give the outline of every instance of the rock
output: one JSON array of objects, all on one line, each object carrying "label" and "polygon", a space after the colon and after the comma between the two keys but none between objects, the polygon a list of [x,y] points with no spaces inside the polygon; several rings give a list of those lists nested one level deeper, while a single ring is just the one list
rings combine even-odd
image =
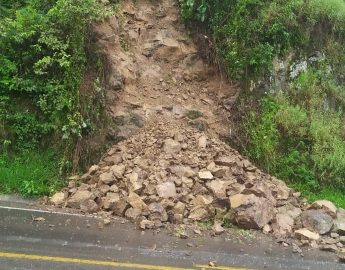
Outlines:
[{"label": "rock", "polygon": [[181,147],[180,143],[172,139],[168,139],[166,140],[165,140],[163,148],[164,152],[168,154],[175,154],[180,152],[181,151]]},{"label": "rock", "polygon": [[339,239],[342,244],[345,244],[345,236],[340,236],[340,238]]},{"label": "rock", "polygon": [[144,201],[143,201],[139,195],[133,192],[130,192],[129,197],[128,195],[127,201],[130,205],[131,206],[136,209],[143,210],[141,209],[147,208],[147,206]]},{"label": "rock", "polygon": [[318,233],[311,232],[311,231],[305,228],[297,230],[296,229],[295,234],[296,238],[303,240],[303,239],[310,240],[319,240],[320,236]]},{"label": "rock", "polygon": [[82,204],[89,200],[93,200],[94,199],[94,195],[89,191],[85,190],[77,190],[68,200],[67,202],[67,206],[70,207],[79,209]]},{"label": "rock", "polygon": [[176,197],[176,188],[174,183],[172,182],[164,182],[164,183],[157,185],[156,188],[157,192],[159,197],[164,198],[172,198]]},{"label": "rock", "polygon": [[282,235],[293,232],[292,231],[292,229],[294,224],[294,220],[290,215],[286,214],[277,214],[275,219],[276,223],[275,222],[275,227],[274,231]]},{"label": "rock", "polygon": [[332,217],[327,214],[322,210],[306,210],[308,211],[303,212],[301,216],[301,221],[304,227],[310,230],[318,233],[322,235],[327,233],[331,231],[333,225],[333,221]]},{"label": "rock", "polygon": [[209,171],[200,171],[198,174],[199,179],[204,180],[212,180],[214,178],[211,172]]},{"label": "rock", "polygon": [[90,200],[85,201],[82,203],[81,203],[80,207],[81,211],[83,211],[85,213],[94,213],[98,211],[99,210],[99,206],[98,205],[95,201],[90,199]]},{"label": "rock", "polygon": [[207,137],[203,135],[199,137],[198,142],[198,147],[204,149],[206,148],[207,144]]},{"label": "rock", "polygon": [[151,203],[148,208],[148,209],[150,213],[150,220],[158,220],[164,222],[168,220],[168,216],[165,210],[161,204],[159,203]]},{"label": "rock", "polygon": [[185,212],[186,206],[187,205],[181,202],[177,202],[173,208],[174,215],[175,214],[181,214],[183,216]]},{"label": "rock", "polygon": [[333,244],[325,244],[327,245],[322,245],[318,248],[320,248],[320,250],[332,252],[336,253],[338,252],[338,248],[337,245]]},{"label": "rock", "polygon": [[226,230],[222,227],[221,223],[220,223],[216,221],[212,227],[212,231],[217,235],[223,234],[222,233]]},{"label": "rock", "polygon": [[193,206],[201,206],[201,207],[209,205],[213,202],[213,200],[212,196],[198,195],[189,203]]},{"label": "rock", "polygon": [[214,168],[212,171],[212,173],[215,177],[220,178],[222,178],[228,175],[229,173],[230,175],[229,170],[229,168],[227,167],[216,167],[218,168]]},{"label": "rock", "polygon": [[90,175],[92,175],[96,173],[100,168],[98,165],[92,165],[89,170],[88,173]]},{"label": "rock", "polygon": [[337,209],[335,205],[331,202],[326,200],[320,200],[313,202],[309,209],[321,209],[333,218],[336,218],[337,214]]},{"label": "rock", "polygon": [[334,232],[335,230],[338,234],[343,235],[345,236],[345,210],[340,208],[339,208],[337,213],[337,217],[334,221]]},{"label": "rock", "polygon": [[125,213],[125,217],[131,221],[134,222],[138,220],[141,215],[142,212],[141,209],[137,208],[129,208]]},{"label": "rock", "polygon": [[246,195],[240,194],[236,194],[238,195],[230,196],[230,204],[231,208],[235,210],[234,222],[240,226],[247,229],[261,229],[273,219],[274,208],[271,202],[265,198],[261,198],[254,195],[255,194]]},{"label": "rock", "polygon": [[126,166],[122,164],[118,165],[114,165],[111,167],[111,171],[116,178],[120,180],[121,179],[122,179],[126,169]]},{"label": "rock", "polygon": [[345,262],[345,248],[343,248],[341,249],[340,250],[338,254],[338,257],[341,262]]},{"label": "rock", "polygon": [[64,204],[66,198],[66,194],[63,192],[59,192],[55,194],[50,198],[50,201],[53,205],[58,206],[62,206],[60,205]]},{"label": "rock", "polygon": [[128,174],[129,185],[128,189],[130,192],[133,191],[135,192],[142,189],[143,188],[143,184],[139,177],[138,173],[134,172],[129,175]]},{"label": "rock", "polygon": [[177,176],[181,177],[185,177],[189,178],[190,177],[194,177],[196,174],[197,173],[190,168],[192,167],[186,166],[173,166],[169,168],[171,172]]},{"label": "rock", "polygon": [[272,231],[272,227],[268,224],[266,224],[263,228],[262,230],[264,234],[267,234],[271,232]]},{"label": "rock", "polygon": [[217,165],[230,167],[236,164],[236,159],[234,157],[230,156],[220,156],[222,157],[218,157],[215,161],[216,166]]},{"label": "rock", "polygon": [[214,181],[207,182],[206,186],[211,190],[215,197],[219,198],[223,198],[226,197],[226,191],[228,187],[231,183],[227,181],[216,180],[212,180]]},{"label": "rock", "polygon": [[145,219],[141,221],[140,224],[140,228],[144,230],[147,229],[153,229],[155,227],[155,223],[154,221],[150,221],[150,220]]},{"label": "rock", "polygon": [[194,221],[200,221],[205,220],[209,217],[209,213],[208,212],[205,208],[200,207],[196,207],[192,209],[191,209],[190,213],[188,217],[190,219]]},{"label": "rock", "polygon": [[100,181],[105,184],[108,185],[109,185],[115,182],[115,180],[114,176],[112,172],[104,172],[106,173],[102,173],[99,177]]}]

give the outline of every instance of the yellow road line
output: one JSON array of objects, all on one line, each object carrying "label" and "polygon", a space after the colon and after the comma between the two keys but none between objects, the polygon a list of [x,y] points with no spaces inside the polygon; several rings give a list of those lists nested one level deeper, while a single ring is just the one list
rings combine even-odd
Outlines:
[{"label": "yellow road line", "polygon": [[67,263],[87,265],[110,266],[114,267],[133,268],[137,269],[156,270],[194,270],[192,269],[175,267],[165,266],[149,265],[139,264],[127,263],[107,261],[91,260],[87,260],[75,258],[56,257],[36,255],[32,255],[15,253],[10,253],[0,252],[0,258],[5,258],[18,259],[36,261],[46,261],[63,263]]},{"label": "yellow road line", "polygon": [[[63,263],[67,263],[87,265],[109,266],[114,267],[131,268],[149,270],[192,270],[194,269],[167,266],[147,265],[143,264],[139,264],[118,262],[108,261],[94,260],[90,260],[75,258],[57,257],[37,255],[14,253],[0,252],[0,259],[3,258],[15,259],[35,261],[45,261]],[[206,269],[223,270],[248,270],[250,269],[231,267],[213,267],[206,265],[195,265],[196,268]]]},{"label": "yellow road line", "polygon": [[217,266],[201,265],[195,265],[195,267],[203,269],[207,269],[222,270],[251,270],[247,268],[228,267],[222,266]]}]

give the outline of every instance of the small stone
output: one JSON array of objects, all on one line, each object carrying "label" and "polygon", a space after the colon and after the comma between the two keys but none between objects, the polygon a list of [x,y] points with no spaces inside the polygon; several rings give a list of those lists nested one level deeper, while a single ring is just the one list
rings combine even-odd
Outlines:
[{"label": "small stone", "polygon": [[199,137],[198,142],[198,147],[204,149],[207,147],[207,137],[203,135]]},{"label": "small stone", "polygon": [[294,243],[292,245],[293,250],[292,248],[292,252],[294,253],[302,253],[302,251],[300,247]]},{"label": "small stone", "polygon": [[209,171],[200,171],[198,174],[199,179],[204,180],[212,180],[214,178],[211,172]]},{"label": "small stone", "polygon": [[176,188],[174,183],[172,182],[164,182],[164,183],[157,185],[156,188],[157,192],[159,197],[164,198],[172,198],[176,197]]},{"label": "small stone", "polygon": [[272,231],[272,227],[268,224],[266,224],[263,228],[263,233],[266,234],[270,233]]},{"label": "small stone", "polygon": [[339,236],[339,234],[337,233],[332,232],[331,234],[330,234],[332,238],[338,238]]},{"label": "small stone", "polygon": [[87,213],[94,213],[98,211],[99,210],[99,206],[98,205],[95,201],[90,199],[90,200],[85,201],[81,203],[80,208],[82,212]]},{"label": "small stone", "polygon": [[221,223],[217,222],[216,221],[212,227],[212,231],[217,235],[218,235],[222,234],[225,230],[221,225]]},{"label": "small stone", "polygon": [[320,246],[320,250],[332,252],[336,253],[337,251],[338,253],[338,247],[334,244],[325,244],[327,245],[322,245]]},{"label": "small stone", "polygon": [[194,234],[198,235],[202,235],[202,233],[199,229],[195,229],[193,230]]},{"label": "small stone", "polygon": [[222,157],[218,157],[215,161],[216,166],[217,165],[230,167],[236,164],[236,159],[234,157],[228,156],[220,156]]},{"label": "small stone", "polygon": [[341,249],[340,250],[338,254],[338,257],[341,262],[345,262],[345,248],[343,248]]},{"label": "small stone", "polygon": [[303,229],[296,230],[295,232],[295,236],[299,239],[316,240],[318,240],[320,237],[321,236],[317,233],[315,233],[307,229],[303,228]]},{"label": "small stone", "polygon": [[135,192],[143,188],[143,184],[139,177],[138,173],[134,172],[128,176],[129,182],[129,191],[133,191]]},{"label": "small stone", "polygon": [[143,230],[148,229],[152,229],[156,226],[155,225],[154,221],[152,221],[144,219],[144,221],[143,219],[140,223],[140,228]]}]

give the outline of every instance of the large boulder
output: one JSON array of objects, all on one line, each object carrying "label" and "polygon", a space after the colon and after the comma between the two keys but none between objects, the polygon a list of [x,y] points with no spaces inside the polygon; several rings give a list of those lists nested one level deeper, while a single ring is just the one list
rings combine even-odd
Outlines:
[{"label": "large boulder", "polygon": [[53,205],[58,206],[59,206],[63,205],[67,196],[66,195],[64,192],[59,192],[55,194],[50,198],[50,201]]},{"label": "large boulder", "polygon": [[301,216],[301,220],[303,227],[304,227],[314,232],[316,232],[322,235],[327,233],[330,232],[333,226],[333,220],[331,216],[326,213],[322,210],[308,210],[303,212]]},{"label": "large boulder", "polygon": [[230,197],[230,204],[231,208],[235,211],[234,222],[240,226],[247,229],[261,229],[273,219],[274,213],[274,208],[271,201],[267,199],[262,197],[258,197],[253,194],[246,195],[244,194],[238,194]]},{"label": "large boulder", "polygon": [[308,208],[311,209],[321,209],[333,218],[336,218],[337,214],[337,208],[332,202],[325,200],[319,200],[312,203],[312,205]]},{"label": "large boulder", "polygon": [[78,190],[68,199],[67,204],[67,206],[70,207],[80,209],[80,206],[87,201],[95,199],[95,198],[94,194],[87,190]]}]

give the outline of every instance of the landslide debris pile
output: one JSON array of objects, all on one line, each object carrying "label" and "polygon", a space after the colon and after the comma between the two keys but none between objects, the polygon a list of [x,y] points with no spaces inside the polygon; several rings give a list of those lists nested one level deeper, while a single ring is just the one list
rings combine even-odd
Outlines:
[{"label": "landslide debris pile", "polygon": [[158,228],[168,222],[177,224],[214,219],[222,221],[227,220],[243,228],[262,230],[267,233],[272,232],[278,237],[293,236],[300,240],[300,245],[307,244],[336,252],[344,242],[345,228],[345,211],[337,208],[329,201],[319,201],[310,205],[279,180],[262,172],[236,151],[217,139],[212,139],[192,127],[171,120],[157,121],[146,124],[141,133],[112,147],[101,159],[98,165],[93,166],[79,180],[70,182],[69,187],[53,196],[50,202],[58,206],[76,208],[87,213],[105,211],[117,216],[122,216],[139,224],[142,229]]}]

